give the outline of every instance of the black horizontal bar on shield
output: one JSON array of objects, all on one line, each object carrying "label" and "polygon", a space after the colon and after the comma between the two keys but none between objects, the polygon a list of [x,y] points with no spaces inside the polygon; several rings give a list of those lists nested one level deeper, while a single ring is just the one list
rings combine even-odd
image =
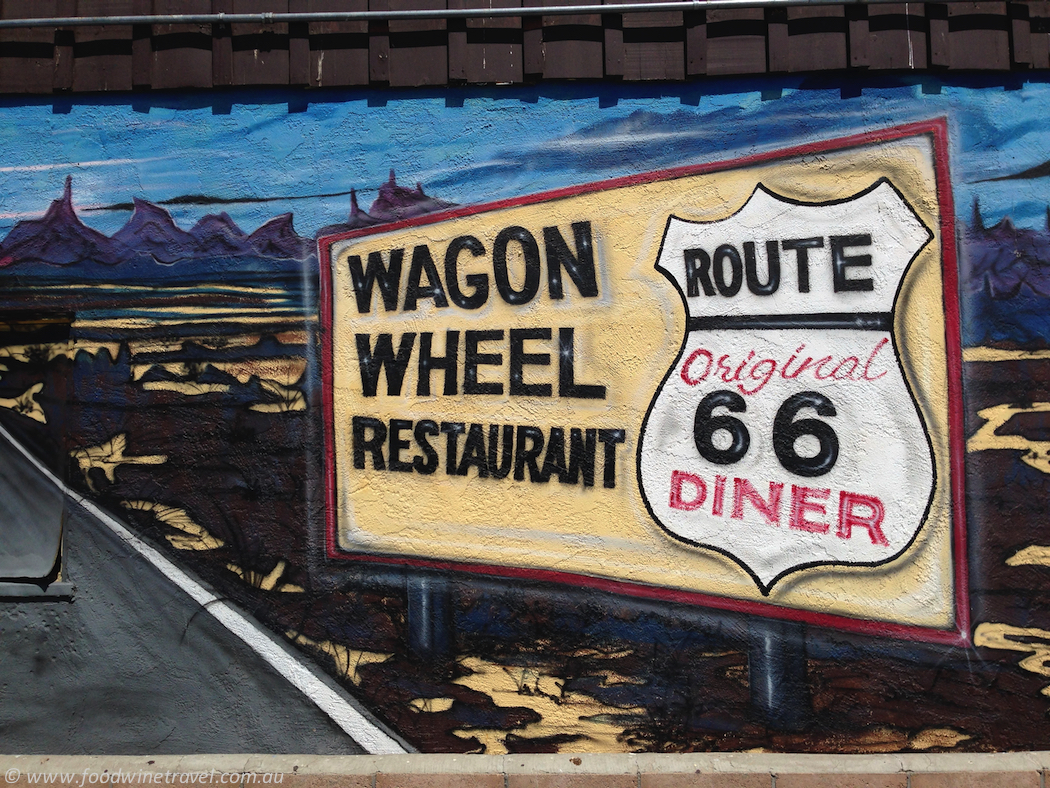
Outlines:
[{"label": "black horizontal bar on shield", "polygon": [[694,331],[783,329],[845,329],[879,331],[889,332],[892,328],[893,316],[892,312],[873,312],[869,313],[829,313],[773,315],[697,316],[688,318],[688,331]]}]

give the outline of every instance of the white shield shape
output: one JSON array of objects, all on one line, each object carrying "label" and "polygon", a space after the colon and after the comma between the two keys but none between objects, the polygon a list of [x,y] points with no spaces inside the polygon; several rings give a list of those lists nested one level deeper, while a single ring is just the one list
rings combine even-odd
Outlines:
[{"label": "white shield shape", "polygon": [[720,552],[743,566],[766,596],[778,580],[795,571],[819,565],[877,566],[895,560],[914,541],[926,517],[936,483],[932,447],[920,411],[902,371],[893,329],[893,309],[908,267],[933,236],[891,182],[884,178],[849,199],[823,203],[803,203],[780,197],[759,184],[744,206],[731,217],[709,223],[669,217],[656,266],[677,287],[688,312],[687,332],[679,355],[657,390],[643,424],[638,451],[638,481],[651,516],[667,533],[684,543]]}]

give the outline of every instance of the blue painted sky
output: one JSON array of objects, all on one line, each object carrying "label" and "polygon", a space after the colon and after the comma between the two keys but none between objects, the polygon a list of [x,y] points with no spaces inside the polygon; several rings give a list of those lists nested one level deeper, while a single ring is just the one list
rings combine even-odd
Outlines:
[{"label": "blue painted sky", "polygon": [[[465,205],[676,165],[710,161],[942,115],[948,116],[952,132],[951,166],[958,213],[967,219],[974,196],[979,196],[987,222],[1008,214],[1020,225],[1042,226],[1050,196],[1050,178],[982,184],[977,181],[1023,170],[1050,160],[1050,85],[1042,83],[981,87],[931,83],[866,85],[856,96],[845,97],[838,86],[823,88],[797,80],[737,81],[656,87],[576,85],[538,89],[461,91],[449,102],[440,92],[322,92],[309,95],[310,105],[289,108],[303,94],[247,92],[202,97],[230,103],[218,107],[190,95],[80,101],[65,105],[4,102],[0,139],[0,232],[22,219],[39,216],[60,193],[66,174],[74,175],[74,202],[86,223],[110,234],[127,220],[129,212],[89,210],[138,197],[158,201],[191,193],[227,198],[284,198],[359,189],[362,207],[367,209],[392,166],[405,186],[421,180],[427,193]],[[279,213],[294,212],[297,231],[306,236],[347,216],[348,197],[171,208],[176,221],[186,229],[206,213],[226,210],[247,232]]]}]

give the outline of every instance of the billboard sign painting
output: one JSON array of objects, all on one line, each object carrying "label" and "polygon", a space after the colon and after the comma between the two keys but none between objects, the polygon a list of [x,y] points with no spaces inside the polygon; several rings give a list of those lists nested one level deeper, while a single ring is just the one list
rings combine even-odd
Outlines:
[{"label": "billboard sign painting", "polygon": [[920,640],[960,644],[969,638],[960,460],[958,306],[945,122],[938,120],[780,150],[733,161],[657,172],[426,216],[321,238],[329,559],[458,568],[503,577],[530,577]]}]

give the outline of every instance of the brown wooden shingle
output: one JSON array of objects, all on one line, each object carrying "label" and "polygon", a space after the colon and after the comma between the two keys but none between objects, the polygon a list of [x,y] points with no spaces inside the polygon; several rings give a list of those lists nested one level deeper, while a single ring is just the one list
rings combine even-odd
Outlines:
[{"label": "brown wooden shingle", "polygon": [[1008,13],[1011,21],[1010,46],[1012,55],[1011,60],[1012,67],[1029,68],[1032,62],[1031,41],[1031,30],[1029,8],[1025,3],[1008,3]]},{"label": "brown wooden shingle", "polygon": [[[523,63],[523,36],[522,21],[520,17],[495,17],[449,21],[449,78],[474,84],[485,83],[519,83],[524,80]],[[449,9],[478,8],[521,8],[521,0],[448,0]]]},{"label": "brown wooden shingle", "polygon": [[[221,87],[233,84],[232,26],[224,23],[212,25],[212,75],[213,85]],[[233,0],[211,0],[212,14],[232,13],[233,7]]]},{"label": "brown wooden shingle", "polygon": [[[313,87],[364,85],[369,82],[369,47],[368,22],[311,22],[300,29],[300,35],[290,37],[290,81],[294,84],[306,84]],[[368,11],[368,0],[289,0],[289,10],[293,12],[318,13],[329,11]],[[305,40],[300,36],[305,33]]]},{"label": "brown wooden shingle", "polygon": [[[685,76],[685,32],[682,12],[655,12],[651,13],[634,13],[622,15],[623,77],[627,80],[682,80]],[[630,0],[606,0],[606,4],[614,7]]]},{"label": "brown wooden shingle", "polygon": [[[289,74],[288,84],[295,86],[304,86],[310,83],[310,74],[309,25],[304,22],[289,22],[288,49]],[[288,0],[288,8],[290,13],[306,11],[307,0]]]},{"label": "brown wooden shingle", "polygon": [[742,74],[761,73],[766,71],[766,40],[767,24],[764,10],[760,8],[750,9],[730,9],[711,10],[707,12],[706,36],[707,40],[707,74]]},{"label": "brown wooden shingle", "polygon": [[771,72],[786,72],[789,67],[788,19],[786,7],[770,7],[765,9],[767,48],[767,70]]},{"label": "brown wooden shingle", "polygon": [[[542,18],[538,16],[528,16],[522,18],[523,44],[523,71],[527,79],[537,79],[542,78],[544,61]],[[522,0],[522,7],[540,7],[542,4],[541,0]]]},{"label": "brown wooden shingle", "polygon": [[[211,86],[213,78],[212,51],[212,30],[210,25],[157,25],[153,27],[150,43],[151,69],[150,85],[155,89],[178,88],[202,88]],[[153,14],[191,13],[211,14],[211,0],[153,0]]]},{"label": "brown wooden shingle", "polygon": [[[84,26],[75,28],[74,33],[72,90],[80,92],[109,91],[129,91],[133,85],[132,72],[133,32],[131,26],[102,26]],[[77,0],[76,16],[130,15],[135,13],[135,0]]]},{"label": "brown wooden shingle", "polygon": [[929,30],[929,66],[934,67],[948,67],[951,61],[950,55],[948,9],[947,3],[927,3],[925,9]]},{"label": "brown wooden shingle", "polygon": [[867,68],[870,63],[870,44],[869,23],[867,7],[857,4],[845,6],[848,29],[849,66],[853,68]]},{"label": "brown wooden shingle", "polygon": [[624,46],[624,15],[619,13],[603,13],[602,18],[602,24],[604,32],[604,44],[605,74],[606,78],[615,79],[622,78],[624,74],[625,51]]},{"label": "brown wooden shingle", "polygon": [[1040,69],[1050,68],[1050,2],[1046,0],[1037,0],[1028,4],[1030,19],[1030,49],[1033,68]]},{"label": "brown wooden shingle", "polygon": [[1010,25],[1005,2],[967,2],[963,3],[953,3],[948,6],[949,66],[954,69],[1005,70],[1010,69],[1010,49],[1009,35]]},{"label": "brown wooden shingle", "polygon": [[[74,73],[74,60],[73,53],[75,42],[74,30],[70,28],[55,29],[54,41],[55,45],[54,75],[53,88],[57,91],[65,91],[72,89]],[[76,0],[58,0],[55,4],[56,15],[62,17],[76,16]]]},{"label": "brown wooden shingle", "polygon": [[[150,25],[139,24],[132,26],[132,84],[135,89],[147,89],[151,86],[152,68],[152,58],[151,43],[152,33]],[[137,16],[147,15],[153,12],[153,0],[133,0],[133,14]]]},{"label": "brown wooden shingle", "polygon": [[847,22],[843,6],[839,5],[787,8],[788,30],[788,71],[799,72],[847,68]]},{"label": "brown wooden shingle", "polygon": [[[550,16],[542,17],[542,76],[547,79],[601,79],[604,75],[604,31],[601,14]],[[542,0],[528,5],[545,6],[564,5],[560,0]]]},{"label": "brown wooden shingle", "polygon": [[[289,81],[289,36],[288,23],[264,25],[233,24],[231,33],[233,82],[237,85],[287,85]],[[233,13],[288,13],[288,0],[233,0]]]},{"label": "brown wooden shingle", "polygon": [[[377,20],[368,22],[369,52],[369,82],[375,85],[389,85],[390,44],[389,37],[389,24],[384,20]],[[370,10],[374,10],[374,1],[370,0]]]},{"label": "brown wooden shingle", "polygon": [[[48,28],[0,30],[0,91],[14,93],[39,93],[52,91],[55,69],[55,30]],[[57,14],[57,3],[53,0],[7,0],[1,5],[0,14],[3,18],[30,18],[45,14]]]},{"label": "brown wooden shingle", "polygon": [[[250,85],[342,86],[346,85],[411,86],[462,84],[514,84],[541,79],[684,80],[703,75],[836,71],[845,69],[902,70],[941,69],[993,70],[1050,68],[1050,0],[811,6],[633,13],[617,10],[629,0],[603,0],[607,11],[592,15],[325,22],[260,25],[144,25],[0,30],[0,93],[198,88]],[[3,17],[199,13],[323,12],[328,11],[539,7],[564,4],[565,0],[0,0]]]},{"label": "brown wooden shingle", "polygon": [[[392,86],[444,85],[448,80],[448,36],[446,19],[421,19],[417,20],[390,20],[386,34],[388,51],[387,82]],[[384,11],[394,9],[403,10],[446,9],[446,0],[370,0],[368,9]]]},{"label": "brown wooden shingle", "polygon": [[929,26],[923,4],[895,4],[873,5],[868,8],[869,48],[869,68],[874,69],[924,69],[927,65],[927,33]]},{"label": "brown wooden shingle", "polygon": [[707,67],[707,28],[705,11],[697,11],[684,14],[684,21],[686,41],[686,71],[687,77],[706,73]]}]

